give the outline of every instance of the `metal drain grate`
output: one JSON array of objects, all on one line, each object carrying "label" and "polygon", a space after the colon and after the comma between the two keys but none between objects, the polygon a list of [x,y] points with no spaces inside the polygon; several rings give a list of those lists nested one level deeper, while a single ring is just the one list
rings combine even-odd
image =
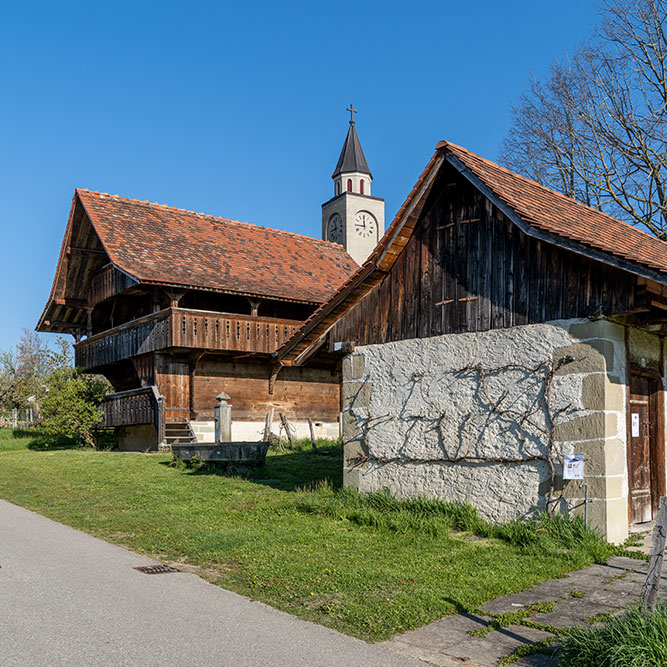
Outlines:
[{"label": "metal drain grate", "polygon": [[173,573],[179,571],[167,565],[156,565],[154,566],[141,566],[133,568],[138,571],[147,574],[154,574]]}]

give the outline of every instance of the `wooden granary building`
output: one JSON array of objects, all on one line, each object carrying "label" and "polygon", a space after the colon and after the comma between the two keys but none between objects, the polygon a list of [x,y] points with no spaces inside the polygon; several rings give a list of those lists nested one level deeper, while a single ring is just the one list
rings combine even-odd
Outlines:
[{"label": "wooden granary building", "polygon": [[294,423],[309,417],[321,426],[321,433],[338,432],[339,396],[338,369],[330,363],[275,374],[271,355],[358,266],[340,245],[266,228],[159,205],[86,190],[76,190],[50,296],[38,325],[38,332],[72,333],[75,337],[75,364],[89,372],[103,374],[117,391],[104,402],[106,425],[119,428],[120,444],[126,448],[154,448],[172,433],[189,427],[197,435],[211,435],[215,396],[224,391],[231,397],[237,437],[257,439],[271,406]]},{"label": "wooden granary building", "polygon": [[314,421],[317,436],[338,437],[340,409],[340,355],[323,355],[308,367],[283,368],[273,354],[359,266],[376,245],[384,230],[384,200],[371,195],[372,177],[352,119],[333,177],[334,196],[322,205],[322,240],[153,203],[81,189],[75,191],[50,296],[37,326],[39,332],[69,333],[75,337],[75,364],[88,372],[105,375],[115,390],[103,403],[105,425],[117,428],[121,448],[146,450],[185,437],[207,440],[213,439],[213,411],[218,393],[228,393],[232,406],[232,439],[256,440],[263,430],[267,413],[281,414],[304,435],[308,432],[307,419]]},{"label": "wooden granary building", "polygon": [[[342,369],[345,450],[344,483],[365,491],[386,488],[402,496],[428,495],[472,503],[485,517],[499,521],[530,515],[541,509],[583,513],[586,491],[588,520],[612,541],[623,541],[632,527],[650,520],[665,489],[665,366],[664,339],[667,332],[667,243],[515,174],[454,144],[442,141],[378,246],[361,266],[275,354],[287,368],[305,367],[347,350]],[[574,455],[584,456],[583,480],[569,480]]]}]

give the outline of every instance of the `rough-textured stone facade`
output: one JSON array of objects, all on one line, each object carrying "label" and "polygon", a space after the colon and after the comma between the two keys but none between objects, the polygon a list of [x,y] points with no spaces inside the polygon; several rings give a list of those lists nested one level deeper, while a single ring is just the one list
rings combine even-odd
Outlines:
[{"label": "rough-textured stone facade", "polygon": [[[628,363],[663,374],[659,338],[646,331],[627,328],[604,319],[577,319],[514,327],[473,334],[456,334],[359,347],[343,363],[343,385],[345,456],[344,482],[365,491],[387,488],[401,496],[427,495],[468,502],[489,519],[501,521],[529,515],[546,506],[549,497],[560,510],[583,513],[583,492],[577,481],[562,481],[562,454],[583,453],[590,494],[589,521],[613,542],[621,542],[628,534],[628,486],[626,456],[626,388]],[[554,463],[555,479],[548,458]]]}]

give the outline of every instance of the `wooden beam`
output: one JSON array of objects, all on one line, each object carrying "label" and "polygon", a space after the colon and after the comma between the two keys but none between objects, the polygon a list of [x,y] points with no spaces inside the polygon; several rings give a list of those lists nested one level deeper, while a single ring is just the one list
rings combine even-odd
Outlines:
[{"label": "wooden beam", "polygon": [[101,249],[84,248],[80,247],[68,246],[66,250],[66,254],[81,253],[88,253],[102,255],[106,255],[105,251]]},{"label": "wooden beam", "polygon": [[273,396],[274,390],[275,382],[279,373],[283,366],[280,362],[273,367],[270,374],[268,386],[268,393]]},{"label": "wooden beam", "polygon": [[76,324],[71,322],[57,321],[49,320],[45,320],[44,325],[51,327],[63,328],[72,329],[80,328],[80,324]]},{"label": "wooden beam", "polygon": [[91,308],[86,300],[67,298],[62,299],[54,299],[53,303],[57,305],[64,306],[76,309],[86,309]]}]

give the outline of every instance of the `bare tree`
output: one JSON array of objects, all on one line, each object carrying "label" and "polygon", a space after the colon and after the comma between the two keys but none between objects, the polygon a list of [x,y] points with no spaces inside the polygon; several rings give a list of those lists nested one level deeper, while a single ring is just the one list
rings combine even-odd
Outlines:
[{"label": "bare tree", "polygon": [[511,124],[501,152],[501,161],[511,168],[584,203],[646,228],[657,235],[667,236],[667,41],[664,24],[667,19],[667,0],[608,0],[600,7],[601,21],[594,35],[571,57],[555,63],[545,84],[534,79],[512,110]]}]

